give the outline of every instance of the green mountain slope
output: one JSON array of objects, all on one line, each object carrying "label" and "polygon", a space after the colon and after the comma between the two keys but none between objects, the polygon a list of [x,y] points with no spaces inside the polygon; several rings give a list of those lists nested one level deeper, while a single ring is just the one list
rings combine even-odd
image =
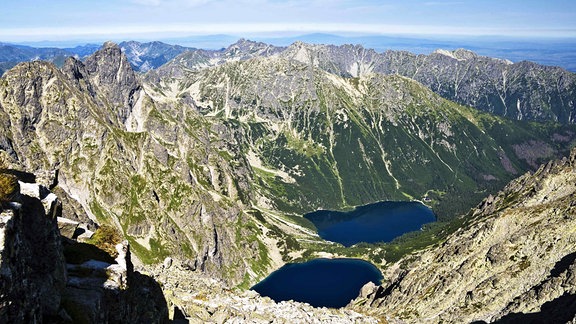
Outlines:
[{"label": "green mountain slope", "polygon": [[575,135],[573,127],[514,122],[478,112],[443,99],[420,84],[404,77],[371,74],[358,78],[342,78],[300,62],[278,58],[260,58],[246,61],[229,63],[213,68],[190,73],[181,79],[157,85],[149,90],[160,96],[173,89],[180,89],[169,94],[176,102],[181,97],[190,98],[201,113],[211,120],[225,120],[236,123],[248,135],[243,144],[243,151],[255,172],[259,196],[272,201],[273,206],[283,211],[301,213],[321,208],[344,208],[381,200],[432,199],[442,220],[447,219],[471,207],[488,193],[500,187],[516,175],[568,148]]},{"label": "green mountain slope", "polygon": [[117,46],[109,44],[84,64],[70,58],[61,71],[48,63],[41,62],[23,63],[6,73],[0,81],[0,112],[3,124],[1,135],[1,157],[14,168],[40,174],[57,171],[47,180],[46,186],[56,187],[82,206],[83,212],[95,222],[112,224],[118,227],[131,244],[133,251],[143,263],[159,262],[168,256],[180,259],[191,269],[221,278],[232,284],[239,284],[249,272],[252,277],[265,275],[269,262],[266,248],[261,247],[258,229],[245,211],[250,204],[249,169],[244,163],[225,160],[224,156],[239,156],[233,130],[218,122],[205,122],[202,116],[180,105],[170,106],[155,102],[146,95]]}]

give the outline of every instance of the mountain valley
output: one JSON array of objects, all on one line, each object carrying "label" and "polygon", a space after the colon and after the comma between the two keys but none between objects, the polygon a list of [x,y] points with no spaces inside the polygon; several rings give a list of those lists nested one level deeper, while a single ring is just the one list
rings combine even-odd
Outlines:
[{"label": "mountain valley", "polygon": [[[23,180],[22,173],[37,175],[36,181],[59,197],[62,217],[83,224],[90,232],[105,225],[116,229],[130,247],[134,268],[161,285],[165,305],[159,302],[158,310],[195,321],[257,321],[279,316],[289,322],[291,311],[303,321],[314,321],[311,312],[326,322],[424,321],[441,322],[513,320],[522,314],[542,311],[554,301],[573,306],[574,230],[574,147],[576,143],[576,75],[560,68],[483,57],[465,50],[435,52],[427,56],[395,51],[380,53],[357,46],[312,45],[298,42],[284,48],[242,39],[226,49],[215,51],[130,42],[116,44],[109,42],[85,57],[68,57],[59,66],[43,61],[22,62],[6,70],[0,79],[0,169]],[[385,281],[380,287],[363,287],[361,296],[344,309],[318,309],[294,302],[276,303],[245,290],[285,264],[325,256],[362,258],[383,269]],[[422,201],[433,209],[438,220],[418,233],[410,233],[390,243],[358,244],[350,248],[320,239],[313,224],[301,215],[319,209],[349,210],[356,206],[385,201]],[[1,265],[6,266],[8,256],[3,251]],[[10,315],[0,310],[1,319]]]}]

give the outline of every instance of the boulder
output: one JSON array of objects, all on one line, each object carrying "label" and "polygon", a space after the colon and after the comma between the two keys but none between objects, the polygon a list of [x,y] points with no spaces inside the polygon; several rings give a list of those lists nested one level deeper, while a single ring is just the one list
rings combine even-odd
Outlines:
[{"label": "boulder", "polygon": [[74,239],[75,234],[79,224],[78,222],[61,217],[57,217],[58,225],[58,227],[60,231],[60,235],[70,239]]}]

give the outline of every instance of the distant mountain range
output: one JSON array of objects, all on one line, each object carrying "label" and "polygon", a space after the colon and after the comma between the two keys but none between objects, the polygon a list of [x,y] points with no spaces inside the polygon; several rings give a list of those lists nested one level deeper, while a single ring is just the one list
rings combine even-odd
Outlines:
[{"label": "distant mountain range", "polygon": [[[417,43],[423,46],[442,46],[450,44],[403,38],[361,37],[349,38],[323,34],[312,34],[302,37],[313,42],[305,43],[292,38],[273,39],[277,43],[293,43],[288,47],[242,39],[223,49],[199,49],[157,42],[142,43],[134,41],[123,42],[118,44],[134,70],[143,73],[160,68],[162,75],[181,75],[184,70],[196,70],[230,61],[245,60],[256,57],[277,55],[317,66],[328,72],[345,77],[359,77],[367,73],[397,74],[416,80],[447,99],[485,111],[518,120],[557,121],[563,123],[576,123],[576,111],[573,98],[576,94],[576,76],[562,68],[540,65],[525,61],[514,64],[509,60],[481,56],[469,50],[459,49],[453,51],[440,49],[428,54],[417,54],[405,51],[389,50],[382,52],[359,45],[339,44],[348,41],[372,44],[383,44],[385,39],[390,45]],[[0,74],[22,61],[45,60],[61,67],[66,57],[71,56],[82,59],[98,50],[98,45],[86,45],[69,48],[38,48],[0,43]],[[335,45],[312,44],[323,40]],[[511,43],[508,48],[513,48],[520,43]],[[571,45],[564,45],[565,50]],[[216,39],[225,38],[219,35]]]},{"label": "distant mountain range", "polygon": [[201,70],[207,67],[220,65],[225,62],[246,60],[250,58],[276,56],[286,59],[298,61],[346,78],[358,78],[374,73],[389,75],[397,74],[418,81],[444,98],[485,111],[509,118],[520,120],[557,121],[563,123],[574,123],[576,119],[576,112],[573,99],[576,95],[576,75],[561,68],[541,65],[530,62],[513,63],[510,61],[482,56],[467,50],[459,49],[454,51],[438,50],[428,55],[418,55],[404,51],[387,51],[383,53],[357,45],[317,45],[297,42],[288,47],[278,47],[265,43],[241,39],[227,48],[220,50],[191,50],[184,52],[146,76],[149,80],[169,77],[179,79],[183,78],[188,72]]},{"label": "distant mountain range", "polygon": [[[68,48],[42,47],[33,47],[22,45],[17,45],[4,43],[0,43],[0,74],[21,62],[39,60],[48,61],[53,63],[58,66],[62,66],[66,58],[72,56],[80,59],[84,59],[98,50],[102,46],[90,44]],[[119,43],[122,49],[126,54],[133,68],[137,71],[145,72],[149,70],[160,66],[184,51],[192,49],[176,45],[171,45],[159,42],[141,43],[133,41]]]},{"label": "distant mountain range", "polygon": [[[526,60],[546,65],[559,66],[576,73],[576,38],[560,39],[536,39],[501,37],[427,37],[388,36],[380,35],[356,36],[346,36],[331,34],[315,33],[296,36],[261,37],[250,37],[250,39],[278,46],[287,46],[297,41],[313,44],[330,44],[334,45],[355,44],[381,52],[388,50],[408,51],[417,54],[429,54],[438,49],[453,50],[463,48],[473,51],[479,55],[511,60],[513,62],[518,62]],[[190,48],[217,50],[225,48],[238,40],[240,36],[216,34],[211,35],[158,39],[165,43]],[[83,42],[30,42],[21,44],[32,47],[47,48],[47,47],[70,50],[76,46],[94,42],[87,41]],[[98,46],[86,45],[93,53]],[[140,43],[147,44],[148,40]],[[4,61],[0,56],[0,62]],[[82,55],[89,55],[89,52]]]}]

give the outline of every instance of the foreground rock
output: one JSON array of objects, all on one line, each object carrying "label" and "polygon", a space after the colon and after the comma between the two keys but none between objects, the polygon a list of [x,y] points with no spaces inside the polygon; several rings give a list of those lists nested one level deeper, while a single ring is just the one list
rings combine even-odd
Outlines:
[{"label": "foreground rock", "polygon": [[576,148],[569,158],[543,165],[534,175],[527,174],[512,182],[495,197],[490,197],[471,213],[469,221],[444,242],[416,256],[410,256],[388,269],[384,276],[390,280],[355,301],[353,308],[375,314],[386,314],[389,321],[422,322],[451,322],[456,323],[482,321],[490,322],[500,320],[507,322],[546,322],[563,323],[576,319]]},{"label": "foreground rock", "polygon": [[83,243],[76,243],[68,238],[61,237],[58,224],[74,224],[74,229],[79,224],[60,217],[62,208],[56,196],[44,186],[36,183],[19,182],[19,192],[8,202],[2,205],[12,207],[0,213],[0,323],[163,323],[168,321],[168,308],[159,285],[149,277],[133,271],[129,249],[127,242],[118,245],[118,258],[109,262],[91,259],[79,264],[72,264],[64,258],[62,239],[69,246],[73,244],[83,244],[97,250],[95,246]]},{"label": "foreground rock", "polygon": [[[57,318],[61,312],[60,303],[66,283],[66,276],[65,263],[55,213],[58,206],[49,194],[40,194],[40,191],[26,191],[19,193],[11,203],[12,209],[1,211],[0,218],[0,323],[31,323],[40,322],[44,319]],[[28,184],[21,183],[21,187],[28,188]],[[48,209],[43,209],[49,205]]]}]

